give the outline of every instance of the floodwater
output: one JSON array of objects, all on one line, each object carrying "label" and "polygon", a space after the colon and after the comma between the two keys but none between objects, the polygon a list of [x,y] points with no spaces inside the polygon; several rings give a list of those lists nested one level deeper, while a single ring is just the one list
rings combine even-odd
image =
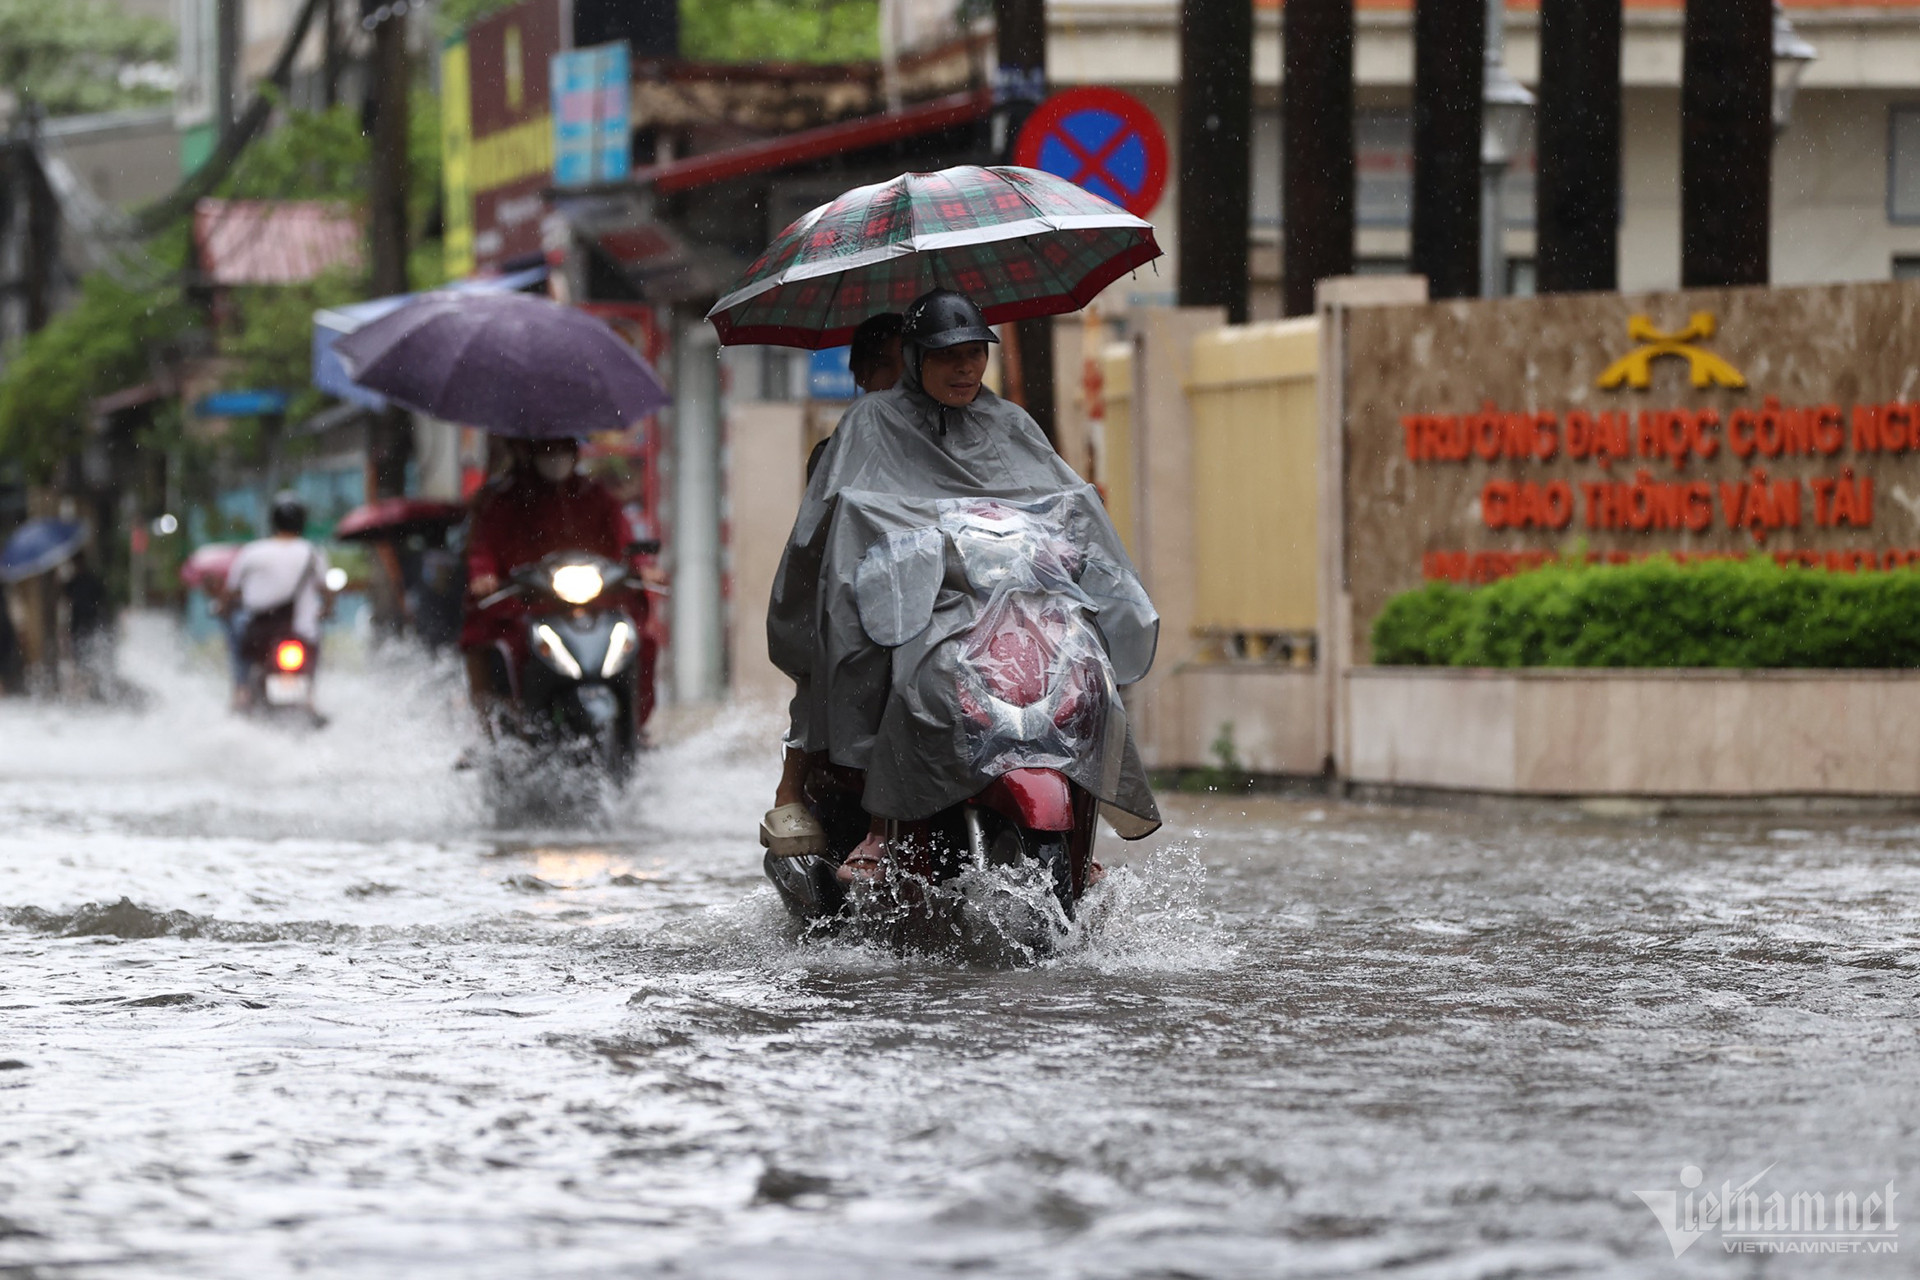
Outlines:
[{"label": "floodwater", "polygon": [[[1552,812],[1469,814],[1243,798],[1170,799],[1167,835],[1149,848],[1104,846],[1113,871],[1096,927],[1062,959],[1016,972],[793,938],[759,875],[752,831],[776,770],[768,721],[743,715],[706,725],[652,755],[639,785],[597,830],[495,831],[453,758],[460,741],[449,672],[323,673],[331,728],[304,739],[223,716],[218,676],[145,627],[124,662],[160,698],[143,714],[0,705],[0,1276],[804,1277],[1763,1276],[1913,1274],[1920,1208],[1920,826],[1899,819],[1607,819]],[[1768,1170],[1759,1189],[1868,1197],[1894,1182],[1897,1255],[1730,1255],[1717,1227],[1678,1258],[1637,1190],[1686,1196],[1682,1168],[1703,1170],[1702,1194]]]}]

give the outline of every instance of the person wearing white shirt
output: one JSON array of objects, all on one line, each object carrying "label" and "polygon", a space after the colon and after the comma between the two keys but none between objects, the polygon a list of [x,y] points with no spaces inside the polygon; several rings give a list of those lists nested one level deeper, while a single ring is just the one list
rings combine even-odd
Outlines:
[{"label": "person wearing white shirt", "polygon": [[248,655],[242,652],[242,640],[252,619],[270,611],[291,608],[291,630],[307,643],[309,652],[317,656],[321,621],[330,610],[332,594],[325,585],[329,566],[325,553],[304,537],[308,511],[295,493],[286,490],[275,496],[269,519],[271,535],[245,545],[229,567],[222,598],[229,625],[229,643],[236,709],[246,708]]}]

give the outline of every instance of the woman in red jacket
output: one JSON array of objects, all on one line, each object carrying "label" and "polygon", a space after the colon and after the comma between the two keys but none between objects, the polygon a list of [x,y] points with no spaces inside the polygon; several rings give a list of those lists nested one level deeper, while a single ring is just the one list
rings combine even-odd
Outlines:
[{"label": "woman in red jacket", "polygon": [[[481,609],[479,602],[498,590],[514,570],[559,550],[584,552],[625,564],[630,539],[626,517],[617,498],[602,485],[577,473],[578,442],[572,439],[508,440],[509,470],[476,494],[467,548],[468,586],[460,644],[465,654],[471,695],[484,720],[496,692],[491,656],[504,643],[516,665],[525,660],[525,601],[511,598]],[[644,670],[642,700],[650,708],[650,680]]]}]

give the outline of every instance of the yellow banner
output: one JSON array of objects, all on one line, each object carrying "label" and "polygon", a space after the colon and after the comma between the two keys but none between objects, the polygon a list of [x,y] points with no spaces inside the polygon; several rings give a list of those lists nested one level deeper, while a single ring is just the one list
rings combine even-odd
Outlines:
[{"label": "yellow banner", "polygon": [[472,190],[481,193],[551,171],[553,162],[553,133],[550,115],[542,114],[536,118],[476,140],[472,144],[469,176]]},{"label": "yellow banner", "polygon": [[447,45],[442,54],[441,122],[444,208],[444,255],[446,275],[455,280],[471,274],[474,268],[474,246],[471,118],[470,113],[470,73],[467,45],[463,39]]}]

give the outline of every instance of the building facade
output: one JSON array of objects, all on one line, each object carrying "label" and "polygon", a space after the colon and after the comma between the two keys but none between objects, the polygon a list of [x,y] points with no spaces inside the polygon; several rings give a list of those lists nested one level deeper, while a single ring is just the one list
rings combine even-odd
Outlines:
[{"label": "building facade", "polygon": [[[1777,140],[1773,167],[1772,280],[1781,284],[1883,280],[1920,274],[1920,0],[1786,0],[1793,27],[1819,52],[1802,77],[1789,124]],[[1618,280],[1627,292],[1675,288],[1680,280],[1679,124],[1684,6],[1680,0],[1626,0],[1622,46],[1623,199]],[[1358,0],[1355,43],[1356,263],[1362,274],[1403,272],[1408,259],[1411,186],[1412,0]],[[1048,75],[1053,88],[1098,83],[1127,89],[1152,106],[1177,147],[1178,0],[1050,0]],[[1255,316],[1279,315],[1281,11],[1278,0],[1257,0],[1252,228]],[[1533,259],[1531,154],[1510,171],[1503,198],[1509,293],[1530,293]],[[1152,217],[1170,259],[1159,273],[1115,288],[1140,303],[1171,301],[1177,255],[1177,174]],[[1538,3],[1508,5],[1506,65],[1531,90],[1539,87]]]}]

